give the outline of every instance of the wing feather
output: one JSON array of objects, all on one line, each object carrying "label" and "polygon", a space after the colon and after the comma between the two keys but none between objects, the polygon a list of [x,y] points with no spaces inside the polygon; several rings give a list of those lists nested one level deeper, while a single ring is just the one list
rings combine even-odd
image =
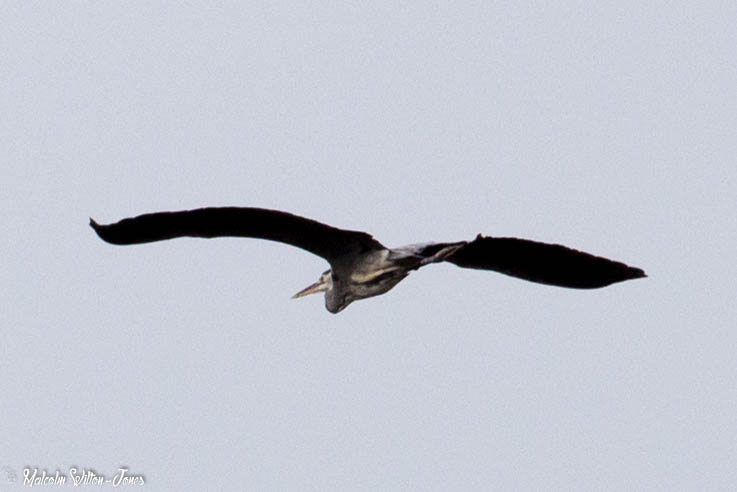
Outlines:
[{"label": "wing feather", "polygon": [[641,269],[560,245],[507,237],[485,237],[480,235],[474,240],[469,242],[445,259],[459,267],[497,271],[504,274],[534,282],[570,288],[596,288],[631,279],[646,277],[645,272]]},{"label": "wing feather", "polygon": [[113,224],[101,225],[90,219],[90,225],[102,239],[112,244],[125,245],[144,243],[171,239],[181,237],[194,237],[209,238],[231,236],[264,239],[285,243],[311,252],[326,259],[330,262],[346,254],[385,248],[368,233],[341,229],[285,212],[258,208],[238,207],[211,207],[184,211],[150,213],[122,220]]}]

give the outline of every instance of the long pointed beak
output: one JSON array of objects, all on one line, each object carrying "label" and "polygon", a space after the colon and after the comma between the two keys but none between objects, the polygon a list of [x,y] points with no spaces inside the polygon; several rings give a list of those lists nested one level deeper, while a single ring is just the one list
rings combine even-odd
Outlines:
[{"label": "long pointed beak", "polygon": [[311,294],[322,292],[328,289],[327,283],[321,280],[309,286],[295,294],[291,299],[296,299]]}]

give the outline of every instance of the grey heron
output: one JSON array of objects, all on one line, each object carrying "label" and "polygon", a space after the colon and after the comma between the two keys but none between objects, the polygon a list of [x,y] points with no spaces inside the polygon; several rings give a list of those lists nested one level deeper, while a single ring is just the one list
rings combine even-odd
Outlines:
[{"label": "grey heron", "polygon": [[207,238],[233,236],[271,240],[296,246],[326,259],[332,267],[320,276],[319,280],[292,296],[297,298],[314,293],[325,292],[326,310],[337,314],[354,301],[382,294],[390,290],[411,272],[431,263],[448,262],[463,268],[490,270],[534,282],[569,288],[589,289],[607,286],[614,283],[647,276],[642,269],[559,245],[509,237],[491,237],[479,235],[471,241],[418,244],[388,249],[366,232],[341,229],[282,211],[245,207],[212,207],[183,211],[149,213],[103,226],[90,218],[90,225],[103,241],[118,245],[139,244],[181,237],[196,237]]}]

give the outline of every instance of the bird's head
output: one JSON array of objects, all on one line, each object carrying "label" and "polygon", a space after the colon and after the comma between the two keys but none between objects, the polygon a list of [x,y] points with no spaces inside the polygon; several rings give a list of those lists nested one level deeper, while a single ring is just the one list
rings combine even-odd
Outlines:
[{"label": "bird's head", "polygon": [[325,299],[325,306],[328,311],[335,314],[341,311],[351,303],[355,298],[348,293],[345,288],[340,288],[340,283],[338,278],[333,274],[331,270],[328,270],[323,273],[318,281],[302,290],[293,296],[293,300],[307,295],[322,292],[326,292]]},{"label": "bird's head", "polygon": [[320,278],[317,282],[312,284],[295,294],[292,298],[295,299],[311,294],[328,291],[332,288],[332,274],[331,270],[327,270],[321,274]]}]

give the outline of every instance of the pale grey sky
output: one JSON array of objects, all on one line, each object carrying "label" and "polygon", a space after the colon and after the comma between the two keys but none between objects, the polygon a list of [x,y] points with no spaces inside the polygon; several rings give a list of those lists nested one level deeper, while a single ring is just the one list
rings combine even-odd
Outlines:
[{"label": "pale grey sky", "polygon": [[[737,483],[737,193],[737,8],[734,2],[535,2],[320,2],[64,2],[10,1],[0,11],[0,119],[2,287],[0,291],[0,490],[20,489],[24,466],[66,473],[72,465],[110,476],[122,465],[146,478],[145,490],[729,490]],[[180,240],[123,248],[104,244],[87,225],[89,215],[104,223],[150,211],[194,208],[211,204],[280,208],[342,227],[369,231],[389,247],[421,241],[471,239],[478,233],[558,242],[642,267],[651,277],[589,292],[553,288],[442,264],[415,273],[387,295],[353,304],[337,316],[325,311],[322,298],[288,299],[328,267],[322,259],[285,245],[253,240]]]}]

